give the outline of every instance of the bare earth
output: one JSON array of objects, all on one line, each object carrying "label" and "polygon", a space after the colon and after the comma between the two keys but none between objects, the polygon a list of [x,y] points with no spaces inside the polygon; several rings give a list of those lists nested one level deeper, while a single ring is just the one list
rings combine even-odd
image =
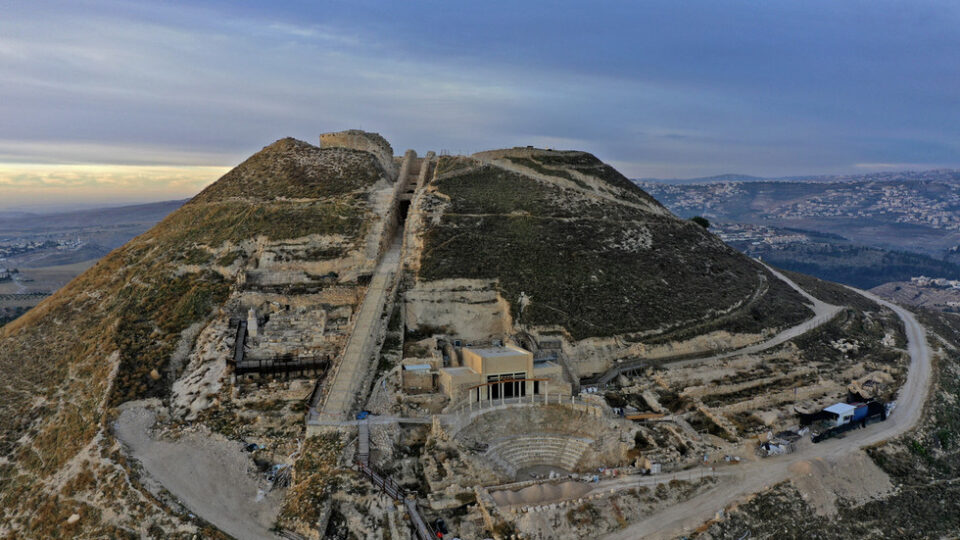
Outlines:
[{"label": "bare earth", "polygon": [[867,428],[847,432],[843,438],[830,439],[814,445],[806,438],[795,453],[743,464],[736,469],[737,473],[700,495],[676,505],[607,536],[611,539],[631,540],[638,538],[672,538],[692,531],[732,503],[743,497],[779,483],[792,475],[791,468],[803,470],[804,466],[797,463],[823,460],[827,468],[864,447],[903,434],[914,426],[920,419],[931,379],[930,351],[923,328],[909,311],[866,292],[853,290],[893,310],[904,321],[908,342],[908,351],[911,359],[908,377],[898,396],[896,409],[887,421],[871,425]]},{"label": "bare earth", "polygon": [[128,406],[115,423],[114,430],[117,437],[129,447],[133,456],[138,460],[149,475],[182,501],[187,508],[238,540],[254,540],[277,537],[270,531],[279,510],[282,493],[275,491],[258,501],[258,483],[252,472],[252,459],[241,450],[240,445],[209,434],[195,433],[187,434],[175,441],[154,440],[148,431],[155,421],[155,414],[142,406]]}]

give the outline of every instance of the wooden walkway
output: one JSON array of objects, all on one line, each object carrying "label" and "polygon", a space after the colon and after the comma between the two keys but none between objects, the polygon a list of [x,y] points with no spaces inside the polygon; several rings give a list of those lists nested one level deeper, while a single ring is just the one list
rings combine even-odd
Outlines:
[{"label": "wooden walkway", "polygon": [[408,498],[403,501],[414,525],[417,535],[420,540],[430,540],[436,537],[431,528],[424,522],[418,510],[416,501],[412,498]]},{"label": "wooden walkway", "polygon": [[358,427],[358,459],[365,465],[369,465],[369,425],[367,421],[362,421]]},{"label": "wooden walkway", "polygon": [[382,476],[366,464],[358,460],[357,466],[371,481],[374,485],[380,488],[382,492],[396,501],[403,503],[414,526],[417,536],[419,540],[432,540],[436,538],[435,534],[423,519],[419,511],[416,499],[412,496],[407,496],[399,485],[390,476]]},{"label": "wooden walkway", "polygon": [[394,500],[403,503],[414,526],[419,540],[431,540],[435,538],[435,534],[423,519],[419,511],[415,497],[411,495],[407,495],[401,487],[391,477],[382,475],[369,466],[369,425],[365,420],[358,424],[358,445],[357,466],[359,470],[369,478],[371,482],[385,494]]}]

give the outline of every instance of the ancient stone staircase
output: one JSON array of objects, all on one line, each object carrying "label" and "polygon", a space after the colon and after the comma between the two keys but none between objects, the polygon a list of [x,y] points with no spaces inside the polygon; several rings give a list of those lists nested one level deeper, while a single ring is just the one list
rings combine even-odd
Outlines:
[{"label": "ancient stone staircase", "polygon": [[[401,216],[397,216],[399,227],[391,232],[390,244],[378,263],[362,303],[346,346],[340,360],[329,377],[325,391],[316,392],[307,421],[308,431],[313,423],[347,420],[364,393],[365,383],[371,376],[379,342],[383,334],[384,310],[396,292],[403,249],[404,229]],[[426,169],[413,151],[408,151],[403,159],[396,182],[396,190],[393,195],[396,212],[400,212],[401,205],[409,203],[409,192],[415,189],[422,174]]]}]

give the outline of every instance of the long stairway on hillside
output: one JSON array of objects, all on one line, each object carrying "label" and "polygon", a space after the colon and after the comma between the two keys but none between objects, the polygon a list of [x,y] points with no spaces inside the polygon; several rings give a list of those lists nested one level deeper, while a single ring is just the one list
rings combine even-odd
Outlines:
[{"label": "long stairway on hillside", "polygon": [[390,295],[395,293],[396,278],[400,270],[404,231],[404,223],[411,194],[417,186],[421,168],[414,152],[408,151],[397,180],[396,203],[401,215],[399,230],[395,231],[392,243],[378,263],[360,308],[354,327],[339,363],[332,374],[332,380],[324,392],[315,392],[307,425],[313,422],[325,423],[348,420],[357,398],[363,394],[363,384],[370,372],[381,332],[382,316]]},{"label": "long stairway on hillside", "polygon": [[321,421],[334,421],[347,420],[357,396],[361,394],[362,385],[371,367],[371,362],[378,339],[381,322],[381,317],[389,295],[393,290],[394,277],[399,270],[401,242],[399,235],[379,262],[364,299],[352,333],[338,367],[333,375],[334,379],[326,392],[317,392],[311,408],[319,413],[317,418]]}]

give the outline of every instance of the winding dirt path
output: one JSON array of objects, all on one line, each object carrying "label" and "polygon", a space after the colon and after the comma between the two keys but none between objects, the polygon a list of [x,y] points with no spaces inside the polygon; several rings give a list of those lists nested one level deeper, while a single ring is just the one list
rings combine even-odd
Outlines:
[{"label": "winding dirt path", "polygon": [[[707,363],[736,356],[761,352],[780,345],[830,321],[843,307],[826,303],[814,297],[794,282],[781,273],[768,266],[764,265],[766,269],[800,294],[811,303],[815,316],[799,324],[784,330],[767,340],[753,345],[714,355],[663,363],[663,368],[672,368],[687,367],[703,363]],[[619,364],[614,366],[599,376],[584,380],[583,384],[600,383],[608,383],[621,374],[649,364],[649,359]],[[872,299],[877,297],[869,295]]]},{"label": "winding dirt path", "polygon": [[899,391],[896,408],[886,421],[874,424],[866,428],[847,432],[842,439],[831,439],[815,444],[805,438],[795,453],[742,464],[736,468],[736,474],[700,495],[650,516],[624,529],[605,536],[610,539],[631,540],[642,538],[671,538],[688,533],[710,519],[731,503],[743,497],[779,483],[790,476],[789,467],[797,462],[818,459],[833,461],[872,444],[899,436],[915,426],[921,417],[931,381],[931,353],[923,327],[909,311],[866,292],[850,288],[856,292],[894,311],[904,321],[907,338],[907,349],[911,359],[906,382]]}]

